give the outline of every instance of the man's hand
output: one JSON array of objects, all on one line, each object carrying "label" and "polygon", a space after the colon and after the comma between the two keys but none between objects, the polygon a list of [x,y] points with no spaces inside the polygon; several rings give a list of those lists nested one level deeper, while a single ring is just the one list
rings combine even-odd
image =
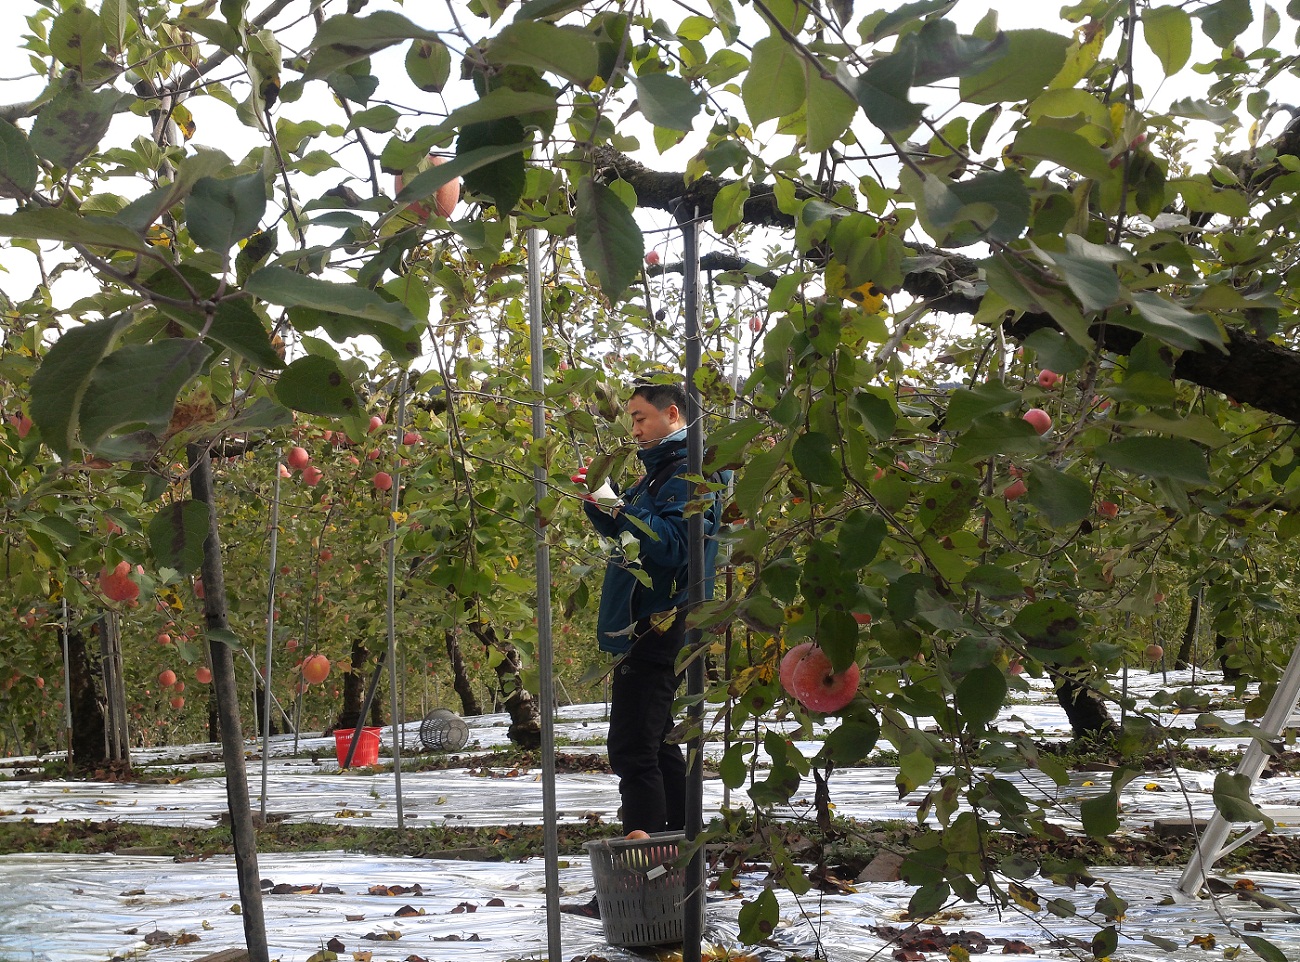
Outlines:
[{"label": "man's hand", "polygon": [[[616,513],[623,503],[607,479],[595,492],[588,490],[583,493],[584,499],[595,504],[602,510],[612,515]],[[570,478],[573,482],[586,488],[588,466],[584,465]]]}]

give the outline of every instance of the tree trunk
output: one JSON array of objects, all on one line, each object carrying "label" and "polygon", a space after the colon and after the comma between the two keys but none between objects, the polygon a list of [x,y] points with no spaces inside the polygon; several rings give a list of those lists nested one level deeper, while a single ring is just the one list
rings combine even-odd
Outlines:
[{"label": "tree trunk", "polygon": [[482,714],[481,708],[474,693],[472,683],[467,674],[464,661],[454,629],[445,632],[445,639],[452,675],[453,686],[461,701],[463,715],[467,717]]},{"label": "tree trunk", "polygon": [[1185,670],[1191,667],[1194,659],[1194,647],[1199,621],[1201,598],[1201,592],[1197,591],[1191,595],[1191,603],[1188,619],[1182,635],[1178,652],[1174,662],[1175,669]]},{"label": "tree trunk", "polygon": [[68,703],[70,707],[72,722],[71,741],[72,761],[75,768],[86,771],[92,771],[105,765],[110,761],[106,712],[107,696],[103,683],[100,654],[95,647],[87,645],[85,635],[78,629],[67,633],[69,677]]},{"label": "tree trunk", "polygon": [[1229,658],[1241,653],[1239,641],[1216,632],[1215,637],[1216,655],[1225,681],[1235,681],[1241,678],[1243,674],[1241,668],[1229,665]]},{"label": "tree trunk", "polygon": [[108,761],[121,761],[130,766],[130,744],[124,679],[119,616],[115,612],[105,611],[96,623],[95,630],[100,640],[100,666],[107,708],[106,753]]},{"label": "tree trunk", "polygon": [[[365,695],[366,687],[374,669],[370,664],[371,654],[361,638],[353,638],[350,660],[350,670],[343,676],[342,703],[333,728],[343,730],[358,728]],[[369,725],[383,726],[382,700],[376,696],[370,707]]]},{"label": "tree trunk", "polygon": [[481,622],[471,622],[468,627],[490,652],[494,650],[501,656],[495,667],[498,681],[498,690],[504,698],[504,707],[512,719],[507,733],[513,743],[523,748],[539,748],[541,743],[540,711],[537,700],[526,688],[522,678],[522,661],[516,646],[499,638],[491,625]]},{"label": "tree trunk", "polygon": [[1115,727],[1106,704],[1099,694],[1084,681],[1061,673],[1056,678],[1056,697],[1067,716],[1075,739],[1093,738],[1110,734]]}]

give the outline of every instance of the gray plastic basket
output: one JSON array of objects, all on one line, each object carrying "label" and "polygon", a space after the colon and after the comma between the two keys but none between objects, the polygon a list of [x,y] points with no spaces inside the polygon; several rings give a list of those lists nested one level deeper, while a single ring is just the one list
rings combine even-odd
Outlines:
[{"label": "gray plastic basket", "polygon": [[[664,832],[642,839],[617,838],[594,840],[586,843],[606,940],[611,945],[625,947],[653,946],[683,941],[686,893],[686,868],[675,864],[679,855],[679,845],[686,839],[682,832]],[[703,904],[701,900],[701,922],[703,918]]]}]

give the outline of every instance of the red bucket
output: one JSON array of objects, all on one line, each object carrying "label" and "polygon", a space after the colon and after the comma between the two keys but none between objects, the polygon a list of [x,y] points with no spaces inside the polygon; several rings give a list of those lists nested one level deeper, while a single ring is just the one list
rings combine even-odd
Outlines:
[{"label": "red bucket", "polygon": [[[381,729],[377,727],[364,727],[361,732],[353,759],[353,766],[368,766],[378,763]],[[355,729],[344,729],[334,731],[337,758],[340,766],[345,764]]]}]

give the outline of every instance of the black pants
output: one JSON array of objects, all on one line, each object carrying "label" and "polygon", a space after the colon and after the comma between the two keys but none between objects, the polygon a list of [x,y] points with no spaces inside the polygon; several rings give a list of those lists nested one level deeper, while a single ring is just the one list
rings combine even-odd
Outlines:
[{"label": "black pants", "polygon": [[672,706],[682,677],[675,673],[672,665],[631,655],[622,660],[614,671],[612,682],[608,753],[611,766],[619,779],[624,833],[639,829],[651,833],[668,830],[681,830],[685,827],[686,763],[681,746],[663,741],[673,726]]}]

